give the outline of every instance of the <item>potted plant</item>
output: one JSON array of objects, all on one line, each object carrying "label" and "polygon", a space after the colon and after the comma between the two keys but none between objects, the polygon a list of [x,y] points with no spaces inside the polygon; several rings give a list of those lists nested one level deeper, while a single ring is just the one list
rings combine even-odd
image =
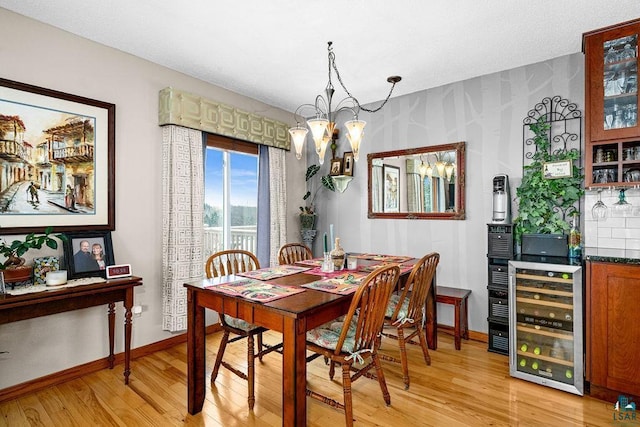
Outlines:
[{"label": "potted plant", "polygon": [[[547,234],[563,234],[569,231],[570,225],[567,217],[576,211],[576,206],[584,192],[581,186],[583,179],[582,169],[576,163],[580,156],[579,151],[562,149],[549,152],[550,144],[548,134],[551,125],[541,118],[535,123],[531,124],[530,128],[534,134],[533,142],[536,146],[536,150],[532,157],[532,162],[524,167],[524,174],[521,185],[517,189],[516,197],[518,201],[518,215],[514,220],[514,235],[516,243],[520,244],[522,234],[534,233]],[[566,161],[571,160],[572,176],[550,179],[544,176],[544,164],[550,162]]]},{"label": "potted plant", "polygon": [[25,266],[25,259],[21,257],[31,249],[41,249],[44,244],[52,249],[58,249],[58,243],[54,237],[62,241],[67,241],[67,236],[60,234],[52,235],[53,227],[47,227],[43,234],[37,235],[34,233],[30,233],[22,240],[14,240],[8,244],[4,239],[0,239],[0,255],[4,256],[4,261],[0,262],[0,269],[4,274],[5,282],[12,283],[30,280],[33,269],[33,266]]},{"label": "potted plant", "polygon": [[[308,229],[314,229],[316,217],[314,202],[319,190],[325,188],[331,191],[335,191],[335,185],[331,176],[327,175],[320,178],[321,185],[318,185],[312,195],[312,189],[309,189],[302,199],[308,203],[304,206],[300,206],[300,215],[301,227],[303,230]],[[306,169],[305,180],[308,186],[310,180],[317,174],[321,167],[317,165],[311,165]]]}]

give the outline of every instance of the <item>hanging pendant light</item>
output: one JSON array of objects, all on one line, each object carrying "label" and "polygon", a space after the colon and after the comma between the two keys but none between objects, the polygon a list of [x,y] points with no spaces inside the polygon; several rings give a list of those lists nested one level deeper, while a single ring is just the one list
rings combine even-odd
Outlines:
[{"label": "hanging pendant light", "polygon": [[296,127],[288,129],[294,144],[296,157],[299,161],[302,156],[302,151],[304,144],[305,139],[308,132],[308,129],[297,124]]},{"label": "hanging pendant light", "polygon": [[[387,81],[392,85],[386,98],[378,108],[368,109],[361,106],[359,102],[346,88],[341,78],[335,63],[335,55],[332,49],[331,40],[328,44],[328,58],[329,80],[325,89],[325,96],[321,95],[317,96],[314,104],[303,104],[298,107],[294,114],[297,123],[296,127],[289,130],[295,146],[297,159],[301,158],[302,147],[307,134],[301,132],[299,123],[304,122],[302,114],[304,109],[313,109],[315,118],[306,121],[307,125],[311,130],[320,164],[323,164],[326,146],[330,143],[334,152],[337,145],[337,132],[333,131],[336,116],[343,111],[351,112],[353,119],[345,123],[347,137],[356,162],[359,158],[359,152],[364,133],[365,121],[358,119],[358,112],[362,110],[373,113],[379,111],[388,101],[397,82],[401,81],[401,77],[397,76],[388,77]],[[336,110],[332,111],[332,99],[335,91],[332,82],[332,73],[334,72],[342,88],[348,96],[337,104]]]},{"label": "hanging pendant light", "polygon": [[446,177],[447,181],[451,181],[454,169],[454,164],[452,163],[448,163],[445,165],[445,169]]},{"label": "hanging pendant light", "polygon": [[421,163],[419,167],[418,166],[418,171],[421,177],[421,180],[424,181],[425,176],[427,173],[427,166],[424,162],[422,158],[422,156],[420,156]]}]

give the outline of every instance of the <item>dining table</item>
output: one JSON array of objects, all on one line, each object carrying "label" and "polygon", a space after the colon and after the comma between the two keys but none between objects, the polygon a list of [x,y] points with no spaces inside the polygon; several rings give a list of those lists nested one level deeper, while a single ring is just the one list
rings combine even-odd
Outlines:
[{"label": "dining table", "polygon": [[[266,298],[262,301],[232,294],[233,287],[240,284],[244,287],[249,280],[259,284],[260,273],[269,269],[256,270],[251,280],[236,274],[184,283],[187,293],[187,363],[188,413],[193,414],[200,412],[204,405],[206,389],[205,360],[206,347],[205,310],[208,309],[237,318],[282,334],[283,345],[282,358],[282,426],[305,426],[307,417],[306,396],[306,332],[347,313],[353,293],[332,293],[308,287],[327,277],[335,277],[337,273],[322,275],[313,263],[322,260],[311,260],[306,263],[307,269],[280,277],[269,277],[268,286],[291,289],[295,292],[273,300]],[[426,329],[429,348],[435,349],[437,345],[436,327],[437,323],[435,287],[435,282],[427,304]],[[381,263],[363,258],[358,262],[362,277],[367,274],[367,266],[371,269]],[[401,273],[400,281],[408,279],[410,268],[405,268]],[[406,263],[417,260],[407,257]]]}]

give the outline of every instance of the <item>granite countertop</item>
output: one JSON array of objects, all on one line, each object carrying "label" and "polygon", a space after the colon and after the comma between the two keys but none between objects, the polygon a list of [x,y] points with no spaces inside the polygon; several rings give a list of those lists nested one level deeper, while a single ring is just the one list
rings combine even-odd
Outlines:
[{"label": "granite countertop", "polygon": [[584,259],[589,261],[629,264],[636,264],[640,265],[640,250],[630,250],[618,249],[602,248],[588,247],[583,249]]}]

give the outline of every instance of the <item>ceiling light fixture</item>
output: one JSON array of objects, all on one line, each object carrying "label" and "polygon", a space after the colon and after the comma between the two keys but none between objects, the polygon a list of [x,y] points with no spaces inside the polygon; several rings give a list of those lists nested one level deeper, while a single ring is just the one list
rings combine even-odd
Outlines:
[{"label": "ceiling light fixture", "polygon": [[[301,159],[303,146],[309,129],[311,129],[312,135],[319,158],[319,163],[323,165],[326,149],[330,142],[332,150],[335,156],[336,141],[338,137],[338,132],[335,128],[335,120],[337,115],[345,110],[352,113],[353,119],[344,123],[347,130],[347,139],[349,140],[355,161],[359,160],[359,151],[366,122],[358,119],[358,112],[362,110],[373,113],[379,111],[388,101],[396,84],[401,80],[401,76],[392,76],[387,78],[388,82],[392,84],[391,88],[386,98],[377,109],[369,109],[362,107],[356,98],[346,88],[338,71],[335,61],[335,55],[332,49],[332,42],[328,41],[328,81],[325,91],[326,98],[318,94],[314,104],[303,104],[298,107],[294,114],[297,125],[289,130],[295,149],[297,159]],[[332,76],[333,72],[347,96],[336,105],[332,111],[332,99],[335,91],[332,82]],[[315,116],[306,121],[308,128],[300,124],[306,120],[302,115],[303,109],[313,109]]]}]

